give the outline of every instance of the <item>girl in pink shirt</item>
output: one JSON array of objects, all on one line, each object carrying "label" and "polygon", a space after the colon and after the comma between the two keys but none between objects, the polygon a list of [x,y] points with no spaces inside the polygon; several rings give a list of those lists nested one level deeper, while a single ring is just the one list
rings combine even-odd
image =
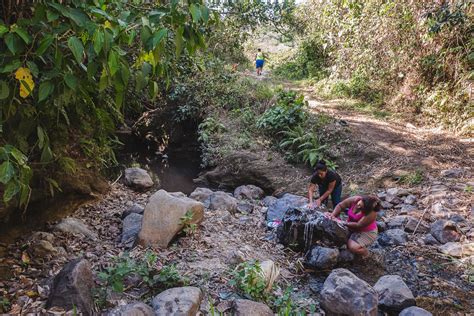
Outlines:
[{"label": "girl in pink shirt", "polygon": [[367,247],[376,241],[378,232],[376,222],[377,213],[381,208],[381,202],[376,196],[354,196],[349,198],[348,198],[338,204],[330,216],[335,219],[339,217],[340,213],[344,210],[348,209],[348,221],[341,222],[351,230],[351,235],[348,241],[347,246],[348,250],[363,257],[368,255]]}]

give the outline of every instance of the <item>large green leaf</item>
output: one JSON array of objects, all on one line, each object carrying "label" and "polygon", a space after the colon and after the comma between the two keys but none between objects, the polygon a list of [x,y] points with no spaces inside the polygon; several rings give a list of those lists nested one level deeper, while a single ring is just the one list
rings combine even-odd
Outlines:
[{"label": "large green leaf", "polygon": [[10,91],[7,82],[6,82],[2,80],[0,82],[0,100],[4,100],[4,99],[8,98]]},{"label": "large green leaf", "polygon": [[72,52],[75,58],[78,63],[82,63],[83,57],[84,47],[81,41],[75,36],[73,36],[69,38],[68,42],[68,46]]},{"label": "large green leaf", "polygon": [[15,174],[15,169],[13,163],[12,163],[9,161],[4,161],[0,166],[0,182],[4,184],[5,184],[10,181]]},{"label": "large green leaf", "polygon": [[21,51],[23,47],[22,44],[21,39],[17,36],[15,34],[9,33],[4,37],[5,43],[12,54],[15,55]]},{"label": "large green leaf", "polygon": [[190,9],[191,14],[194,22],[197,23],[198,23],[201,17],[201,11],[198,5],[194,4],[191,4]]},{"label": "large green leaf", "polygon": [[44,100],[52,93],[54,89],[54,85],[49,81],[45,81],[40,84],[39,89],[38,102],[40,102]]},{"label": "large green leaf", "polygon": [[37,127],[38,145],[41,150],[44,147],[46,136],[44,132],[44,131],[41,126],[39,126]]},{"label": "large green leaf", "polygon": [[15,181],[10,181],[6,186],[4,191],[3,198],[4,203],[7,203],[19,192],[20,188],[19,184]]},{"label": "large green leaf", "polygon": [[73,90],[75,90],[76,89],[78,85],[78,81],[77,77],[76,77],[72,74],[69,73],[65,75],[64,79],[67,86]]},{"label": "large green leaf", "polygon": [[54,41],[54,37],[52,35],[48,34],[46,34],[40,42],[36,52],[37,55],[43,55],[49,47],[53,42]]},{"label": "large green leaf", "polygon": [[32,61],[30,60],[26,62],[27,66],[30,70],[32,74],[34,77],[38,77],[39,73],[39,69],[37,65]]},{"label": "large green leaf", "polygon": [[0,38],[4,36],[3,35],[9,31],[8,27],[4,26],[6,25],[0,24]]},{"label": "large green leaf", "polygon": [[119,57],[117,52],[113,50],[111,50],[108,57],[108,64],[110,72],[111,75],[113,76],[120,68],[119,61]]},{"label": "large green leaf", "polygon": [[0,68],[0,73],[8,73],[12,72],[16,70],[20,67],[21,67],[21,61],[17,60],[15,60],[10,63],[6,65],[2,68]]},{"label": "large green leaf", "polygon": [[75,22],[78,26],[83,27],[84,27],[89,19],[88,17],[82,10],[74,8],[70,8],[66,11],[65,15]]},{"label": "large green leaf", "polygon": [[23,165],[27,162],[27,158],[21,151],[14,147],[13,146],[10,153],[17,162],[19,165]]},{"label": "large green leaf", "polygon": [[98,54],[100,53],[104,45],[104,33],[101,28],[97,28],[94,33],[93,38],[93,45],[95,53]]},{"label": "large green leaf", "polygon": [[184,45],[184,41],[183,36],[184,29],[181,25],[181,27],[179,27],[175,34],[175,38],[176,54],[177,55],[179,56],[181,53]]},{"label": "large green leaf", "polygon": [[53,154],[50,147],[48,146],[44,146],[42,151],[41,158],[40,157],[41,162],[50,162],[53,158]]},{"label": "large green leaf", "polygon": [[18,34],[25,43],[26,44],[30,44],[32,39],[30,35],[23,29],[19,27],[15,27],[14,30],[15,33]]},{"label": "large green leaf", "polygon": [[150,43],[149,48],[150,46],[150,50],[153,50],[163,39],[168,33],[168,29],[167,28],[163,28],[156,32],[154,33],[152,38],[150,39]]}]

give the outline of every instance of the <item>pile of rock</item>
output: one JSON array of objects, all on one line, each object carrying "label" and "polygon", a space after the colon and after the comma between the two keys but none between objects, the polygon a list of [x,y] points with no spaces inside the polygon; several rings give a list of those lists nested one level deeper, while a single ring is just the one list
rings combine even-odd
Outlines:
[{"label": "pile of rock", "polygon": [[373,287],[366,282],[360,279],[347,269],[334,269],[325,281],[320,294],[322,307],[330,314],[359,315],[378,315],[379,311],[391,314],[410,315],[431,315],[430,313],[420,308],[415,307],[415,298],[411,291],[402,279],[396,275],[387,275],[380,278]]}]

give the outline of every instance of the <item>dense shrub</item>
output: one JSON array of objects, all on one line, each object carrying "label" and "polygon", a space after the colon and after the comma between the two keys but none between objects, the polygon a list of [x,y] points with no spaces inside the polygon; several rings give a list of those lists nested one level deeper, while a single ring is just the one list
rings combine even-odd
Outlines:
[{"label": "dense shrub", "polygon": [[[472,127],[472,101],[469,96],[474,62],[473,21],[472,1],[461,0],[443,1],[391,1],[359,0],[349,1],[327,0],[309,0],[299,7],[298,12],[300,47],[296,55],[285,67],[298,76],[304,74],[302,68],[295,68],[295,62],[304,51],[307,39],[316,39],[328,57],[326,69],[330,69],[330,82],[339,83],[331,88],[335,94],[359,98],[363,101],[389,105],[391,109],[405,114],[410,113],[421,114],[425,122],[440,123],[453,129],[469,131],[469,123]],[[320,50],[315,49],[307,52],[319,61],[321,54]],[[304,65],[301,61],[296,65]]]},{"label": "dense shrub", "polygon": [[114,143],[113,133],[117,124],[123,120],[124,106],[128,105],[126,97],[133,86],[146,99],[153,100],[157,95],[162,82],[170,83],[183,60],[204,46],[203,28],[210,20],[209,9],[200,1],[176,2],[160,5],[146,1],[76,1],[63,2],[51,1],[22,2],[22,7],[1,8],[7,20],[0,20],[0,188],[5,204],[17,196],[20,204],[27,205],[31,190],[29,183],[33,172],[43,172],[45,176],[40,178],[41,186],[47,186],[46,181],[56,186],[50,174],[65,165],[65,161],[86,160],[86,166],[98,168],[113,161],[114,157],[111,147]]},{"label": "dense shrub", "polygon": [[266,133],[273,134],[280,132],[297,125],[304,121],[306,118],[306,113],[304,110],[306,103],[303,95],[299,95],[293,91],[285,91],[283,90],[279,92],[276,104],[266,110],[257,121],[257,127]]}]

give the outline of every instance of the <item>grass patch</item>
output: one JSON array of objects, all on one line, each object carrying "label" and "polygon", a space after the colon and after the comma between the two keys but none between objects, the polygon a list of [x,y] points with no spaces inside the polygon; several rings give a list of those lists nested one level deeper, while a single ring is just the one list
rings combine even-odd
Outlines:
[{"label": "grass patch", "polygon": [[423,182],[424,178],[424,175],[422,170],[417,170],[403,175],[399,178],[398,182],[402,184],[409,185],[417,185]]}]

